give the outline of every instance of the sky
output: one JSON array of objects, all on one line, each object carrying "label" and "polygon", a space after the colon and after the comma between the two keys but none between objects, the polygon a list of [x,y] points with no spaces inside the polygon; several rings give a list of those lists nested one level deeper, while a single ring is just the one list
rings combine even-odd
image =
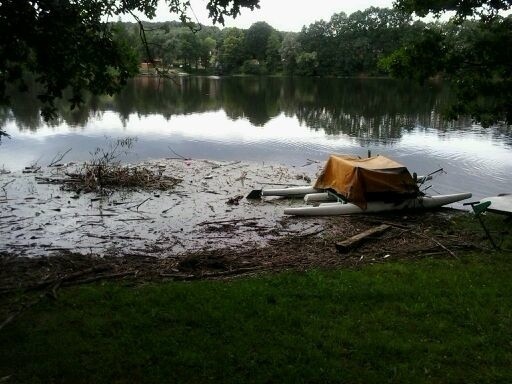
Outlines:
[{"label": "sky", "polygon": [[[348,14],[352,13],[358,10],[363,10],[372,6],[379,7],[392,7],[393,0],[346,0],[342,1],[330,0],[317,0],[313,1],[299,0],[260,0],[260,9],[255,9],[253,12],[248,9],[242,9],[242,13],[235,19],[226,19],[225,27],[237,27],[245,29],[249,28],[253,23],[260,21],[265,21],[277,30],[284,31],[292,31],[299,32],[304,25],[308,25],[322,19],[328,21],[334,13],[344,12]],[[207,25],[211,25],[206,8],[207,0],[191,0],[191,3],[193,11],[190,15],[193,20],[197,17],[198,21],[202,24]],[[166,9],[165,5],[161,0],[156,18],[152,21],[166,21],[173,20]]]}]

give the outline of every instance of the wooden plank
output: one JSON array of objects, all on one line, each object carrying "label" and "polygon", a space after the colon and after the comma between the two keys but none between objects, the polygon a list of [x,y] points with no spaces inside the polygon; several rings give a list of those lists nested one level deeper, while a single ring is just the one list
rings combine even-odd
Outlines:
[{"label": "wooden plank", "polygon": [[371,228],[368,230],[357,235],[351,237],[343,241],[336,244],[336,249],[341,253],[345,253],[352,249],[353,249],[369,238],[370,236],[379,235],[392,227],[386,224],[383,224],[376,227]]}]

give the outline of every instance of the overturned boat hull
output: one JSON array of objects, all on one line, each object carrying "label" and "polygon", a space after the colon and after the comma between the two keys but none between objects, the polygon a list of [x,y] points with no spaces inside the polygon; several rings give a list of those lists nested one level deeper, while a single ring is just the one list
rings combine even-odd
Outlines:
[{"label": "overturned boat hull", "polygon": [[470,193],[460,193],[456,194],[433,196],[426,196],[409,199],[399,203],[371,202],[367,202],[367,208],[363,209],[354,204],[337,202],[321,204],[315,207],[298,207],[285,209],[284,213],[288,215],[305,216],[315,216],[342,215],[366,213],[374,213],[403,210],[408,209],[432,209],[470,198],[473,195]]}]

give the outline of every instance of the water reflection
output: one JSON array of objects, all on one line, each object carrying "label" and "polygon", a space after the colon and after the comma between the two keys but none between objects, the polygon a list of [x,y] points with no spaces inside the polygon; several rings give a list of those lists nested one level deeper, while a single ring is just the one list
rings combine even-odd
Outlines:
[{"label": "water reflection", "polygon": [[269,78],[229,78],[217,79],[194,77],[177,79],[177,83],[150,78],[139,78],[131,81],[118,96],[89,97],[82,109],[70,111],[65,102],[61,102],[59,119],[48,124],[41,121],[36,95],[13,95],[13,108],[0,108],[0,125],[11,137],[0,142],[0,167],[15,171],[34,163],[46,166],[57,153],[72,149],[66,161],[86,161],[97,146],[105,146],[105,136],[116,138],[129,136],[138,138],[134,151],[125,160],[131,162],[175,156],[169,148],[190,158],[280,163],[300,167],[309,159],[324,161],[330,153],[348,153],[364,156],[369,149],[396,159],[418,173],[428,173],[443,166],[449,175],[436,181],[432,192],[441,193],[472,191],[476,198],[511,191],[510,176],[512,169],[512,134],[510,128],[500,127],[484,129],[465,118],[452,122],[444,121],[440,114],[450,98],[448,90],[439,83],[421,87],[411,83],[380,79],[313,79]]},{"label": "water reflection", "polygon": [[[230,120],[246,119],[254,126],[263,127],[272,119],[282,114],[297,118],[300,124],[314,130],[320,130],[330,135],[344,134],[357,139],[360,144],[365,146],[374,143],[392,143],[402,138],[404,134],[415,129],[435,129],[440,133],[465,130],[478,132],[481,128],[472,124],[469,118],[462,118],[455,122],[447,122],[440,115],[450,96],[447,88],[437,83],[421,86],[413,83],[382,79],[308,79],[263,77],[214,79],[203,77],[182,77],[174,81],[142,77],[131,81],[118,96],[89,97],[81,109],[71,111],[65,101],[58,104],[60,118],[48,124],[54,127],[65,125],[77,128],[84,128],[91,120],[101,120],[105,111],[116,112],[124,126],[132,114],[141,117],[157,114],[169,121],[175,116],[223,110]],[[35,131],[45,125],[39,114],[40,106],[34,94],[12,94],[12,108],[0,108],[0,126],[5,126],[9,122],[15,122],[18,129]],[[483,131],[509,144],[512,136],[509,128],[496,127]]]}]

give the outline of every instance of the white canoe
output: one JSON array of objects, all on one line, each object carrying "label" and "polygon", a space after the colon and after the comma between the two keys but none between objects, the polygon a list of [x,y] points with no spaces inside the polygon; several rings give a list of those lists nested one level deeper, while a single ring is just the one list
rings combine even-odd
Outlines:
[{"label": "white canoe", "polygon": [[298,187],[291,187],[276,189],[263,189],[261,192],[261,196],[280,196],[284,197],[289,196],[293,196],[298,197],[313,193],[321,192],[324,190],[314,188],[313,186],[302,186]]},{"label": "white canoe", "polygon": [[305,203],[307,204],[315,202],[337,201],[335,197],[327,192],[322,192],[318,193],[310,193],[305,195],[304,198]]},{"label": "white canoe", "polygon": [[337,202],[331,203],[323,203],[316,207],[304,207],[288,208],[283,211],[286,215],[309,216],[344,215],[348,214],[369,213],[374,213],[390,211],[395,211],[407,209],[430,209],[440,207],[452,203],[470,198],[473,194],[469,193],[460,193],[456,194],[433,196],[425,196],[406,200],[400,203],[368,202],[367,206],[364,210],[356,205],[349,203],[341,203]]}]

